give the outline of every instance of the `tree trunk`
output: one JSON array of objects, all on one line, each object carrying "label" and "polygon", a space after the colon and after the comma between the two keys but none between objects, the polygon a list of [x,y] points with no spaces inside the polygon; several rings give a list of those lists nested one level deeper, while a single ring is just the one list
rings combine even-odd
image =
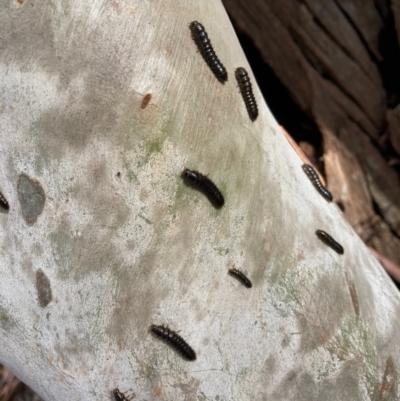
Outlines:
[{"label": "tree trunk", "polygon": [[[131,394],[138,400],[320,400],[394,400],[399,397],[397,369],[400,304],[398,291],[332,202],[323,200],[301,169],[302,162],[282,133],[265,104],[221,2],[141,1],[36,2],[19,0],[1,6],[0,23],[1,50],[0,189],[11,207],[0,214],[0,361],[46,400],[111,400],[114,387]],[[188,24],[195,19],[204,24],[219,59],[228,70],[228,82],[223,86],[213,75],[192,41]],[[225,196],[225,205],[217,210],[203,194],[186,185],[180,176],[185,167],[207,174]],[[184,338],[197,354],[196,361],[187,361],[149,332],[150,325],[166,325]],[[253,123],[249,118],[234,77],[234,70],[241,66],[248,70],[261,115]],[[345,255],[338,255],[315,236],[316,229],[325,230],[345,247]],[[244,271],[254,285],[249,290],[227,274],[230,267]],[[381,124],[381,111],[370,108],[367,127]]]}]

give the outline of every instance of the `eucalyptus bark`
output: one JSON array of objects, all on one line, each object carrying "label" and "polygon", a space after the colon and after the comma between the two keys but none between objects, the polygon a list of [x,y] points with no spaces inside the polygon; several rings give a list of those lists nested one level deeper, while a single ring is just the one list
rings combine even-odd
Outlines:
[{"label": "eucalyptus bark", "polygon": [[[399,396],[397,373],[400,298],[396,288],[333,204],[327,202],[318,194],[301,169],[302,163],[266,107],[221,2],[173,1],[139,1],[35,2],[18,0],[0,6],[0,113],[0,188],[11,208],[0,215],[0,361],[46,400],[111,400],[113,388],[133,393],[137,400],[315,400],[319,399],[354,400],[378,399],[393,400]],[[213,75],[191,39],[188,24],[195,19],[204,24],[217,54],[228,71],[228,82],[223,86]],[[200,193],[185,185],[180,175],[185,167],[207,174],[224,194],[225,205],[218,210]],[[181,335],[197,353],[196,361],[186,361],[148,332],[151,324],[164,324]],[[250,121],[233,75],[236,67],[245,67],[250,75],[260,114],[255,122]],[[346,248],[343,256],[338,255],[315,237],[316,229],[326,230]],[[228,276],[228,268],[239,268],[253,281],[251,290]]]}]

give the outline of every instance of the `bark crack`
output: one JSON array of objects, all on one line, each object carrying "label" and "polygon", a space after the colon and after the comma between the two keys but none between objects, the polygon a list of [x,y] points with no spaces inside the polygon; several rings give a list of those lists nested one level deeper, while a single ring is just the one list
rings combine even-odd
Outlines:
[{"label": "bark crack", "polygon": [[[303,0],[301,0],[301,1],[313,17],[313,20],[316,24],[327,36],[334,43],[340,48],[347,57],[360,67],[361,70],[372,79],[368,73],[368,70],[364,69],[364,66],[357,61],[353,56],[351,52],[338,41],[338,40],[325,26],[318,16],[313,12],[312,8]],[[340,11],[343,13],[341,9]],[[347,17],[346,20],[348,20]],[[357,36],[359,36],[358,33]]]},{"label": "bark crack", "polygon": [[[359,110],[363,113],[367,120],[378,130],[378,128],[374,122],[372,121],[367,112],[357,100],[336,80],[322,62],[309,50],[300,35],[297,34],[292,28],[288,27],[288,31],[299,50],[312,69],[316,71],[322,78],[330,82],[341,91],[341,93],[357,106]],[[365,129],[361,128],[369,137],[371,137]]]},{"label": "bark crack", "polygon": [[362,33],[350,16],[337,0],[333,0],[333,1],[337,6],[345,18],[352,27],[354,30],[359,39],[368,53],[372,61],[376,64],[377,64],[378,60],[376,56],[374,54],[367,41]]}]

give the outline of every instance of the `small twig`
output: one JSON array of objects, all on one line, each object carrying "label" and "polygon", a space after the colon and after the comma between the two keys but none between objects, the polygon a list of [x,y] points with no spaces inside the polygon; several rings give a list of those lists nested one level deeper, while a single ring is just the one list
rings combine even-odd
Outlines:
[{"label": "small twig", "polygon": [[400,267],[392,262],[382,255],[371,248],[369,248],[370,251],[380,263],[384,268],[386,271],[392,278],[394,280],[398,283],[400,283]]}]

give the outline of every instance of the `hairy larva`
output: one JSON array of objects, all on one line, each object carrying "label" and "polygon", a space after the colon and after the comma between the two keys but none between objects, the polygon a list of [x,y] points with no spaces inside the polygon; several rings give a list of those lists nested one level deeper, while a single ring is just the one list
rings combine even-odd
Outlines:
[{"label": "hairy larva", "polygon": [[235,70],[235,76],[238,83],[239,87],[241,93],[251,121],[255,121],[258,116],[258,110],[255,98],[253,93],[252,86],[251,81],[250,83],[250,78],[247,72],[243,67],[240,67]]},{"label": "hairy larva", "polygon": [[313,167],[307,164],[303,164],[302,167],[304,171],[314,186],[323,197],[328,201],[332,201],[332,194],[324,187],[320,181],[318,176]]},{"label": "hairy larva", "polygon": [[236,278],[244,285],[248,288],[250,288],[252,287],[252,283],[251,282],[240,270],[234,269],[229,269],[229,274]]},{"label": "hairy larva", "polygon": [[178,351],[182,356],[191,361],[196,360],[196,354],[194,350],[176,333],[168,328],[164,326],[160,326],[152,325],[151,330],[154,334],[158,336],[168,343]]},{"label": "hairy larva", "polygon": [[224,204],[224,200],[223,196],[219,190],[213,182],[207,177],[196,171],[185,168],[181,175],[185,182],[201,191],[209,199],[212,204],[218,208],[222,207]]},{"label": "hairy larva", "polygon": [[319,239],[323,242],[329,246],[339,254],[343,254],[344,252],[344,250],[342,246],[332,238],[329,234],[324,231],[320,230],[316,230],[316,234]]},{"label": "hairy larva", "polygon": [[197,46],[203,58],[217,79],[223,84],[228,80],[228,76],[227,72],[225,68],[216,55],[203,25],[196,21],[190,23],[189,27],[191,31],[191,35]]},{"label": "hairy larva", "polygon": [[115,400],[116,401],[129,401],[127,397],[124,394],[120,392],[118,388],[114,390],[113,393]]},{"label": "hairy larva", "polygon": [[0,193],[0,206],[5,209],[8,210],[9,210],[9,205],[7,201],[1,192]]}]

